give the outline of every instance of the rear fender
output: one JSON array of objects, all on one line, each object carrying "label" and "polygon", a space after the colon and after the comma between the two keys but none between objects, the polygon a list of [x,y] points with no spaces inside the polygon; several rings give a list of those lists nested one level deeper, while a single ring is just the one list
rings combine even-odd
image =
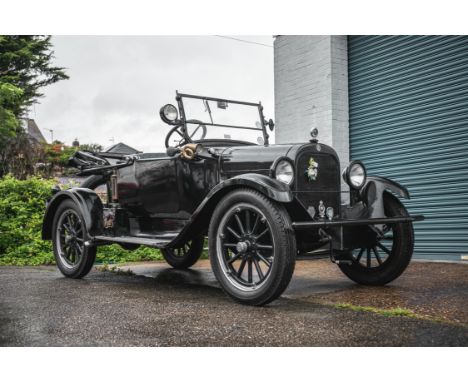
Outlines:
[{"label": "rear fender", "polygon": [[406,199],[410,199],[410,194],[406,187],[403,186],[398,183],[386,178],[375,176],[368,176],[366,183],[361,190],[359,194],[359,199],[367,205],[369,214],[369,218],[380,218],[385,217],[383,197],[385,191],[390,191],[398,196]]},{"label": "rear fender", "polygon": [[103,229],[103,223],[102,219],[103,213],[103,205],[98,195],[92,190],[84,188],[72,188],[72,189],[61,191],[54,195],[52,199],[48,202],[43,222],[42,231],[42,239],[47,240],[52,240],[52,227],[55,214],[60,204],[65,200],[73,200],[80,211],[83,218],[87,234],[93,236],[102,233]]}]

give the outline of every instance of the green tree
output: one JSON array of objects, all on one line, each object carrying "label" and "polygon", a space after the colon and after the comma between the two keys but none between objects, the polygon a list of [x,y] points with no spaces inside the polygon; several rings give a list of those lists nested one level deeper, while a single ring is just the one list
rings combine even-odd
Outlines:
[{"label": "green tree", "polygon": [[[31,169],[35,163],[26,163],[28,159],[34,156],[24,156],[18,149],[23,150],[27,138],[21,128],[19,119],[25,116],[30,106],[38,101],[43,95],[40,91],[43,87],[61,80],[68,78],[62,67],[53,66],[53,54],[50,36],[29,36],[9,35],[0,37],[0,175],[11,170],[10,165],[12,158],[21,163],[21,169]],[[24,176],[23,172],[20,176]]]},{"label": "green tree", "polygon": [[22,94],[23,94],[22,90],[15,86],[11,84],[5,83],[0,82],[0,138],[5,140],[8,138],[15,137],[18,127],[18,121],[15,114],[13,110],[17,109],[21,101]]},{"label": "green tree", "polygon": [[94,143],[90,143],[88,144],[81,144],[80,146],[80,150],[84,151],[93,152],[100,152],[104,149],[103,148],[100,144]]},{"label": "green tree", "polygon": [[39,98],[43,96],[40,89],[55,82],[70,78],[64,73],[64,68],[55,66],[52,63],[53,56],[51,36],[25,36],[11,35],[9,36],[0,36],[0,83],[9,84],[13,85],[22,90],[22,93],[20,98],[21,102],[14,105],[12,111],[16,117],[22,116],[32,104],[37,102]]}]

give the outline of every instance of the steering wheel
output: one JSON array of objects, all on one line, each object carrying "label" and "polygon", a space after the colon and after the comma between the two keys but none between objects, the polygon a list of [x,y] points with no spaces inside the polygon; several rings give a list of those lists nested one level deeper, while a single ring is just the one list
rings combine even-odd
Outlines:
[{"label": "steering wheel", "polygon": [[[187,120],[187,123],[198,124],[198,125],[193,131],[189,131],[188,127],[185,132],[182,125],[173,126],[166,136],[165,141],[165,147],[167,148],[171,146],[174,147],[180,147],[186,144],[194,142],[193,141],[194,136],[198,140],[202,140],[206,137],[207,131],[206,125],[202,121],[196,120]],[[196,137],[196,134],[200,132],[201,129],[201,137]]]}]

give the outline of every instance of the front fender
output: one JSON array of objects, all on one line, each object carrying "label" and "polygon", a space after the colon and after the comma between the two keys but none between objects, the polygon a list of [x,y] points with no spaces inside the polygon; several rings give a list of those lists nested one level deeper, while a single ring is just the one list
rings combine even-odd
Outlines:
[{"label": "front fender", "polygon": [[193,214],[179,235],[175,242],[170,245],[177,245],[187,240],[191,237],[204,233],[203,229],[208,226],[213,212],[217,205],[227,193],[241,187],[245,187],[254,189],[263,194],[271,199],[281,203],[289,203],[293,201],[293,195],[289,187],[285,184],[267,176],[259,174],[242,174],[226,180],[218,184],[209,192]]},{"label": "front fender", "polygon": [[288,185],[268,176],[260,174],[250,173],[252,174],[242,174],[228,179],[218,184],[211,190],[207,196],[207,198],[211,198],[215,194],[221,190],[227,188],[231,188],[237,186],[244,186],[255,189],[270,198],[278,202],[287,203],[293,201],[293,195]]},{"label": "front fender", "polygon": [[52,230],[53,220],[58,207],[65,199],[73,200],[76,204],[83,218],[87,234],[93,236],[102,232],[103,228],[103,223],[102,219],[103,213],[103,206],[100,198],[94,191],[84,188],[72,188],[72,189],[61,191],[54,195],[52,199],[48,203],[43,221],[42,232],[42,239],[47,240],[52,240]]},{"label": "front fender", "polygon": [[369,218],[380,218],[385,217],[383,198],[384,192],[388,190],[403,198],[410,199],[410,195],[407,188],[392,180],[383,177],[373,176],[368,176],[365,184],[359,193],[359,198],[367,205],[369,213]]}]

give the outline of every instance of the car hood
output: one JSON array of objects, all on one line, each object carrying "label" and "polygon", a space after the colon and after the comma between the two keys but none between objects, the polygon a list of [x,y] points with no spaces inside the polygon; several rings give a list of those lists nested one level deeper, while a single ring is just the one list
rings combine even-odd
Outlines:
[{"label": "car hood", "polygon": [[288,144],[286,145],[254,146],[248,146],[232,147],[226,148],[223,152],[223,158],[221,167],[222,171],[230,176],[229,177],[248,172],[262,173],[268,176],[271,165],[278,157],[286,156],[294,145]]}]

